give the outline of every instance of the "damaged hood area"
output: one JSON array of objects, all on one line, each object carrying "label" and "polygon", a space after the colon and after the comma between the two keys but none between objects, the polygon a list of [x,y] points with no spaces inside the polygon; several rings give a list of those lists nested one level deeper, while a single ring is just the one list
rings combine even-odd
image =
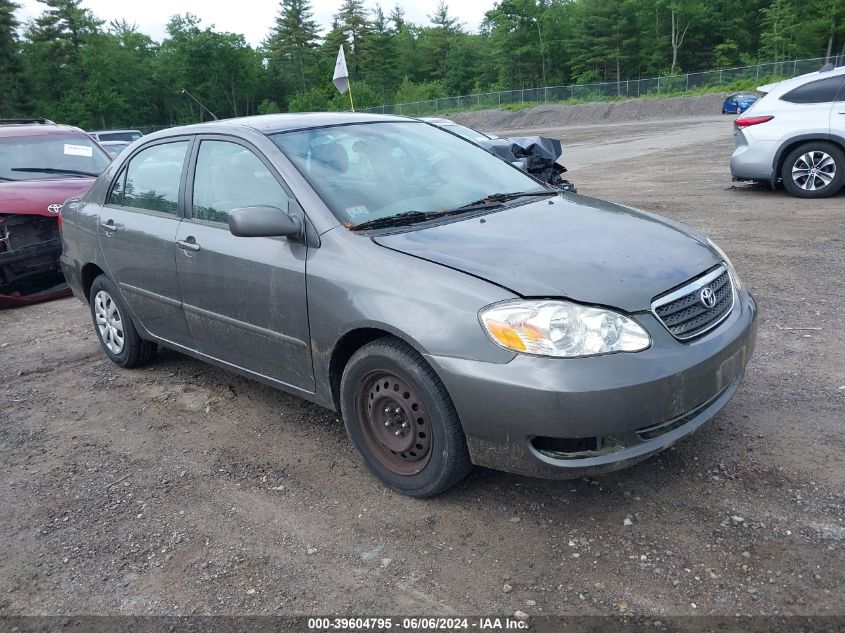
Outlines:
[{"label": "damaged hood area", "polygon": [[60,205],[69,198],[84,195],[95,180],[91,178],[68,178],[59,180],[38,180],[5,182],[0,180],[0,214],[38,215],[52,217],[57,216],[57,211],[49,211],[48,206],[56,204]]},{"label": "damaged hood area", "polygon": [[685,225],[648,213],[578,195],[566,195],[506,208],[498,212],[421,229],[373,237],[377,244],[485,279],[524,297],[566,298],[585,303],[613,307],[632,312],[649,310],[652,299],[713,267],[722,260],[705,242],[706,236]]},{"label": "damaged hood area", "polygon": [[560,176],[568,170],[557,162],[563,152],[560,140],[547,137],[535,136],[526,137],[512,137],[491,139],[477,142],[480,146],[489,152],[513,164],[521,164],[524,170],[543,181],[554,186],[560,186],[566,183]]}]

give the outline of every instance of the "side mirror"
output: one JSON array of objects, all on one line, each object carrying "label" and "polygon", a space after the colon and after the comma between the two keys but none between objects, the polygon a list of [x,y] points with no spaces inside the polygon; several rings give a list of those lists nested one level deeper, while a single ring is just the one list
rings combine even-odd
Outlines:
[{"label": "side mirror", "polygon": [[229,214],[228,219],[229,230],[232,234],[239,237],[272,237],[281,236],[292,237],[301,235],[303,228],[302,222],[297,218],[291,216],[278,208],[266,206],[256,206],[233,209]]}]

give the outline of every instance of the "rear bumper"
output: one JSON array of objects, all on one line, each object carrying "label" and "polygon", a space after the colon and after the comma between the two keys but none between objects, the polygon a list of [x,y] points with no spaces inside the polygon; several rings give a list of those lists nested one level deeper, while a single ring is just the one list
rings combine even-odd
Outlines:
[{"label": "rear bumper", "polygon": [[525,475],[553,478],[571,478],[624,468],[668,447],[701,426],[723,408],[738,389],[755,346],[757,307],[752,297],[745,291],[727,320],[715,330],[688,344],[675,340],[652,315],[635,315],[652,336],[653,347],[637,354],[616,354],[580,359],[552,359],[519,355],[506,365],[440,357],[429,357],[452,397],[463,425],[473,463]]},{"label": "rear bumper", "polygon": [[772,141],[762,141],[746,138],[742,130],[737,130],[735,134],[736,147],[730,159],[730,168],[733,179],[738,180],[744,180],[772,182],[775,177],[773,165],[775,156],[779,143]]}]

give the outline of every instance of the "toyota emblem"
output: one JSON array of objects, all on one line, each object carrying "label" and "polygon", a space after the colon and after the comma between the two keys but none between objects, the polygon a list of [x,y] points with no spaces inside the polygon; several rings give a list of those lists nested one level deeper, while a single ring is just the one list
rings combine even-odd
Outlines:
[{"label": "toyota emblem", "polygon": [[706,308],[710,309],[714,307],[716,303],[716,295],[710,287],[706,287],[701,290],[699,297],[701,304]]},{"label": "toyota emblem", "polygon": [[52,213],[53,214],[59,214],[62,208],[62,204],[50,204],[47,208],[48,212]]}]

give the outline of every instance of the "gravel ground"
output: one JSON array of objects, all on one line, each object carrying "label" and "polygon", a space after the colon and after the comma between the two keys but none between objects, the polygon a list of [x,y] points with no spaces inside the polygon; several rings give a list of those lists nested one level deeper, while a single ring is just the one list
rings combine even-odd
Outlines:
[{"label": "gravel ground", "polygon": [[845,345],[842,338],[845,289],[845,196],[807,202],[749,185],[732,186],[726,162],[731,150],[729,119],[723,122],[705,121],[667,146],[659,140],[673,122],[549,130],[563,138],[576,164],[577,146],[608,149],[569,173],[581,192],[646,208],[705,228],[729,253],[761,305],[758,352],[736,397],[712,422],[668,451],[633,468],[604,477],[563,482],[535,480],[479,469],[449,494],[432,500],[411,500],[387,490],[369,476],[350,447],[336,414],[167,350],[144,369],[126,372],[109,363],[98,349],[86,307],[72,298],[0,313],[0,374],[3,409],[0,425],[0,550],[0,614],[514,614],[630,614],[657,617],[694,614],[843,614],[845,590],[845,440]]}]

